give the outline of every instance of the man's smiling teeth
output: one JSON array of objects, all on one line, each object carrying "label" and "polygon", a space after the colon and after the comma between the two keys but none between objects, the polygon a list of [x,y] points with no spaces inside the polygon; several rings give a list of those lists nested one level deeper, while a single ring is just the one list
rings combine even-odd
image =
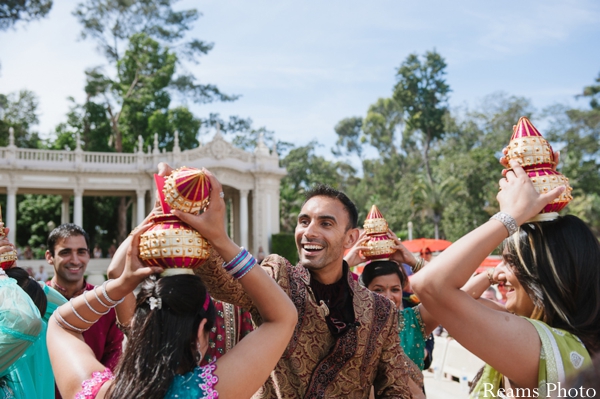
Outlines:
[{"label": "man's smiling teeth", "polygon": [[319,245],[309,244],[304,244],[304,249],[309,250],[319,250],[323,249],[323,247]]}]

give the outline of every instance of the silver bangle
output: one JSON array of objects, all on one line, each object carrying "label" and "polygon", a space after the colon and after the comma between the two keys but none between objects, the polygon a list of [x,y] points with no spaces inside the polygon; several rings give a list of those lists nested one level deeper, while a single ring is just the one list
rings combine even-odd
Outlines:
[{"label": "silver bangle", "polygon": [[69,303],[73,312],[78,319],[87,324],[93,324],[97,321],[90,321],[82,317],[76,310],[73,304],[73,299],[75,298],[71,298],[69,301]]},{"label": "silver bangle", "polygon": [[113,309],[113,306],[107,305],[102,301],[97,293],[96,288],[98,288],[99,287],[94,287],[92,290],[97,300],[100,304],[108,309],[108,312],[112,307]]},{"label": "silver bangle", "polygon": [[101,287],[102,287],[102,293],[104,297],[107,301],[109,303],[113,306],[110,307],[114,307],[123,302],[124,298],[124,297],[119,300],[116,301],[111,299],[108,295],[106,288],[107,284],[112,281],[114,281],[111,279],[104,282]]},{"label": "silver bangle", "polygon": [[[108,314],[110,310],[110,308],[108,308],[106,312],[103,313],[98,311],[93,308],[87,299],[86,295],[85,295],[87,292],[83,294],[83,296],[84,300],[89,309],[94,313],[100,316],[102,316]],[[94,290],[95,292],[95,289]]]},{"label": "silver bangle", "polygon": [[54,313],[56,314],[56,318],[55,319],[61,328],[65,329],[69,329],[76,332],[81,333],[86,332],[89,328],[84,328],[84,329],[76,327],[67,322],[58,310]]},{"label": "silver bangle", "polygon": [[504,212],[498,212],[490,218],[490,220],[494,219],[501,222],[504,225],[508,232],[509,237],[511,236],[518,231],[519,226],[518,226],[516,221],[513,217],[508,214]]},{"label": "silver bangle", "polygon": [[0,268],[0,276],[5,276],[7,275],[4,269]]}]

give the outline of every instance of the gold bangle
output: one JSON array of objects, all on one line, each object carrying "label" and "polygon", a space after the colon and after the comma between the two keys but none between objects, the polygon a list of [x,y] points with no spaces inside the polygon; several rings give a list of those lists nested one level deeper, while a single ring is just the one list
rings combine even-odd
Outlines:
[{"label": "gold bangle", "polygon": [[490,286],[498,283],[498,282],[494,280],[493,275],[495,271],[495,267],[493,268],[488,269],[487,273],[487,277],[490,284]]},{"label": "gold bangle", "polygon": [[423,258],[419,257],[414,267],[412,267],[413,274],[414,273],[416,273],[424,267],[425,261]]}]

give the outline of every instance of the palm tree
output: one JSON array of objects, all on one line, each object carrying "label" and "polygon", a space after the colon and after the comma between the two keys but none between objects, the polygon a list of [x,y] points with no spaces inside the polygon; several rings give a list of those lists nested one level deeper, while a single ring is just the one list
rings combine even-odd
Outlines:
[{"label": "palm tree", "polygon": [[453,176],[447,178],[438,184],[425,176],[421,176],[415,186],[412,193],[412,205],[415,213],[425,214],[431,217],[434,223],[435,231],[435,239],[439,239],[439,227],[446,205],[454,200],[456,196],[462,195],[463,191],[461,182]]}]

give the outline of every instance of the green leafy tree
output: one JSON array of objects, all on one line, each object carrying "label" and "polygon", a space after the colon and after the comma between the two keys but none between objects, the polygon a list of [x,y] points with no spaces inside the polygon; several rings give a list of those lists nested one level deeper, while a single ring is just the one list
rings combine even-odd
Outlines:
[{"label": "green leafy tree", "polygon": [[363,157],[364,144],[366,140],[362,130],[363,124],[363,117],[350,117],[342,120],[335,126],[334,130],[338,137],[336,143],[336,147],[332,148],[332,153],[337,156],[356,154],[361,160]]},{"label": "green leafy tree", "polygon": [[448,204],[459,199],[462,193],[462,186],[459,180],[451,176],[439,182],[431,182],[426,176],[422,176],[413,187],[412,203],[414,207],[415,211],[427,213],[432,218],[434,225],[434,235],[435,239],[440,239],[439,227],[445,210]]},{"label": "green leafy tree", "polygon": [[398,102],[391,98],[379,98],[377,102],[371,105],[363,122],[363,131],[370,144],[377,149],[382,157],[394,157],[398,152],[399,142],[398,133],[398,129],[403,122],[403,109]]},{"label": "green leafy tree", "polygon": [[595,80],[597,84],[584,87],[583,93],[579,97],[590,97],[590,105],[592,109],[600,109],[600,105],[599,101],[600,97],[600,73]]},{"label": "green leafy tree", "polygon": [[281,161],[281,165],[287,169],[287,176],[282,179],[280,191],[281,227],[283,232],[293,232],[296,224],[298,214],[304,201],[304,193],[312,186],[319,183],[327,184],[337,189],[345,189],[350,182],[346,181],[345,176],[354,175],[355,171],[348,165],[342,162],[332,162],[316,154],[317,143],[313,141],[307,145],[292,149]]},{"label": "green leafy tree", "polygon": [[17,231],[16,239],[18,245],[22,246],[29,245],[33,248],[39,248],[45,246],[48,234],[50,229],[60,224],[61,218],[61,197],[50,195],[38,195],[26,194],[24,195],[19,195],[17,199],[18,206]]},{"label": "green leafy tree", "polygon": [[6,30],[16,25],[19,21],[28,22],[39,19],[44,18],[52,8],[53,2],[52,0],[3,0],[0,4],[0,30]]},{"label": "green leafy tree", "polygon": [[446,65],[445,61],[441,55],[434,51],[426,53],[422,61],[417,54],[410,54],[399,68],[397,74],[398,81],[394,89],[393,97],[404,111],[405,128],[404,133],[404,145],[409,146],[416,142],[421,149],[425,166],[426,175],[430,182],[433,182],[429,152],[434,141],[443,138],[445,132],[444,117],[448,110],[447,100],[450,89],[444,78]]},{"label": "green leafy tree", "polygon": [[89,151],[110,152],[115,150],[110,146],[109,139],[112,135],[112,129],[110,121],[106,114],[106,110],[104,106],[88,100],[83,104],[77,104],[71,96],[69,100],[71,104],[69,112],[67,114],[67,121],[59,124],[55,129],[55,138],[48,143],[48,148],[60,150],[65,149],[74,150],[76,147],[76,138],[78,133],[80,136],[82,150]]},{"label": "green leafy tree", "polygon": [[[93,39],[97,44],[99,49],[105,56],[110,65],[116,65],[121,59],[133,36],[141,34],[156,41],[163,47],[169,46],[177,55],[177,62],[189,61],[197,62],[199,57],[206,54],[213,48],[213,44],[202,41],[196,38],[189,39],[185,38],[201,14],[195,9],[177,11],[173,9],[174,0],[89,0],[80,2],[73,13],[82,26],[81,35],[83,39]],[[214,85],[197,83],[196,79],[192,74],[184,72],[186,68],[180,68],[181,72],[170,80],[169,84],[171,89],[198,103],[206,103],[214,101],[232,101],[238,97],[224,94]]]},{"label": "green leafy tree", "polygon": [[33,126],[38,125],[38,101],[37,97],[33,92],[26,90],[22,90],[17,93],[12,93],[5,95],[0,94],[0,146],[7,146],[9,143],[9,128],[14,128],[15,145],[22,148],[38,148],[42,146],[42,142],[37,132],[33,131]]}]

